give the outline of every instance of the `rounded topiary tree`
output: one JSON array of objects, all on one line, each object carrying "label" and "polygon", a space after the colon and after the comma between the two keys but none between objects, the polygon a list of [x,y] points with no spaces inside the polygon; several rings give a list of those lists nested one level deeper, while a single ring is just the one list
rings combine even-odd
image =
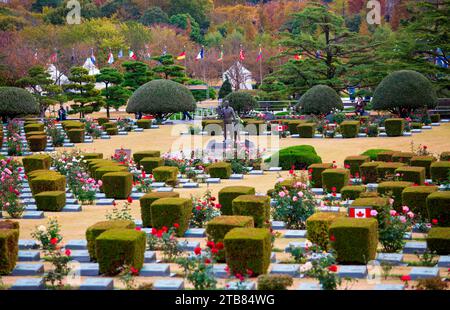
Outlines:
[{"label": "rounded topiary tree", "polygon": [[126,109],[127,113],[139,113],[139,112],[153,115],[159,120],[165,119],[174,113],[194,111],[196,108],[195,100],[190,90],[181,84],[170,80],[160,79],[162,80],[153,80],[139,87],[130,98]]},{"label": "rounded topiary tree", "polygon": [[0,87],[0,114],[4,122],[7,118],[11,118],[28,115],[32,115],[39,114],[39,105],[35,98],[31,93],[24,89],[15,87]]},{"label": "rounded topiary tree", "polygon": [[258,107],[258,103],[256,100],[250,93],[242,91],[236,91],[238,92],[233,92],[225,96],[224,100],[228,100],[230,104],[231,107],[240,115],[247,113],[257,107]]},{"label": "rounded topiary tree", "polygon": [[372,105],[373,109],[378,110],[386,110],[398,114],[403,114],[401,110],[405,110],[409,113],[417,109],[426,108],[434,108],[437,103],[437,96],[430,81],[424,76],[416,71],[408,70],[400,70],[392,73],[383,79],[376,89],[373,96]]},{"label": "rounded topiary tree", "polygon": [[313,115],[327,114],[333,111],[343,109],[343,104],[341,99],[334,89],[328,86],[324,85],[316,85],[307,91],[300,99],[296,107],[297,111],[301,112],[303,114],[315,114]]}]

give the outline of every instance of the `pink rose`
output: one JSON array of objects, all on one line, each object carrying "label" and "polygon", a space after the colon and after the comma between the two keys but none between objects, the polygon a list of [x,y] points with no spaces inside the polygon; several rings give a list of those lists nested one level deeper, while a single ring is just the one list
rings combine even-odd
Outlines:
[{"label": "pink rose", "polygon": [[396,216],[397,214],[398,213],[394,210],[390,210],[390,215],[392,216]]},{"label": "pink rose", "polygon": [[406,217],[404,216],[400,216],[399,218],[402,223],[406,223]]},{"label": "pink rose", "polygon": [[370,215],[374,217],[377,216],[378,212],[375,210],[371,210]]},{"label": "pink rose", "polygon": [[413,212],[412,213],[411,211],[407,213],[407,216],[412,219],[413,217],[414,219],[414,215],[415,216]]},{"label": "pink rose", "polygon": [[297,196],[294,196],[292,200],[295,202],[299,200],[298,199]]},{"label": "pink rose", "polygon": [[300,192],[297,193],[300,198],[302,198],[304,195],[304,193],[300,191]]},{"label": "pink rose", "polygon": [[279,193],[279,197],[283,198],[284,196],[285,198],[285,194],[286,195],[284,191],[280,191]]},{"label": "pink rose", "polygon": [[407,213],[409,210],[410,209],[406,206],[403,206],[402,209],[403,213]]}]

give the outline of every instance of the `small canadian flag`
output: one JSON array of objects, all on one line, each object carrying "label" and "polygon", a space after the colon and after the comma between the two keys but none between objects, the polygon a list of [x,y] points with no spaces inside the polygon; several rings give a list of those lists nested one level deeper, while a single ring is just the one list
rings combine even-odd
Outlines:
[{"label": "small canadian flag", "polygon": [[371,208],[369,207],[351,207],[353,208],[349,208],[349,217],[356,218],[370,218],[371,216]]},{"label": "small canadian flag", "polygon": [[282,125],[278,125],[277,127],[277,131],[283,131],[284,130],[284,126]]}]

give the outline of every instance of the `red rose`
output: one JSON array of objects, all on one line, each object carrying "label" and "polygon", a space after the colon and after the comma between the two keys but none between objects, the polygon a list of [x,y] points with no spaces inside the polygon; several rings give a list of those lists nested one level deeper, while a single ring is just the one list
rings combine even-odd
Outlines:
[{"label": "red rose", "polygon": [[216,242],[216,247],[218,250],[222,250],[224,248],[224,244],[222,242],[218,242],[217,244]]},{"label": "red rose", "polygon": [[194,250],[194,252],[196,255],[200,255],[201,253],[201,248],[200,247],[196,247]]},{"label": "red rose", "polygon": [[247,269],[246,271],[249,277],[250,275],[250,278],[253,274],[253,271],[251,269]]},{"label": "red rose", "polygon": [[134,275],[138,275],[139,271],[135,268],[134,267],[130,267],[130,272]]},{"label": "red rose", "polygon": [[157,233],[157,229],[156,228],[152,228],[151,233],[152,235],[156,235]]},{"label": "red rose", "polygon": [[65,255],[68,256],[72,255],[71,254],[71,250],[70,249],[66,249],[65,251]]},{"label": "red rose", "polygon": [[336,272],[337,270],[337,266],[336,265],[332,265],[328,267],[328,270],[332,272]]},{"label": "red rose", "polygon": [[331,190],[332,192],[336,192],[336,187],[332,187]]},{"label": "red rose", "polygon": [[162,238],[163,232],[162,230],[158,230],[156,234],[156,235],[158,238]]},{"label": "red rose", "polygon": [[404,275],[402,276],[401,277],[401,281],[406,282],[406,281],[410,281],[411,279],[412,278],[408,275]]},{"label": "red rose", "polygon": [[432,223],[433,225],[437,225],[438,224],[438,220],[436,219],[432,219]]},{"label": "red rose", "polygon": [[178,223],[174,223],[173,225],[177,230],[179,228],[179,224]]},{"label": "red rose", "polygon": [[56,238],[52,238],[50,241],[50,242],[52,245],[56,245],[58,243],[58,239]]},{"label": "red rose", "polygon": [[165,226],[163,226],[162,229],[163,232],[167,232],[168,230],[169,229]]},{"label": "red rose", "polygon": [[334,235],[330,235],[330,239],[329,237],[330,241],[334,242],[336,239]]},{"label": "red rose", "polygon": [[211,249],[214,248],[215,245],[214,242],[210,241],[207,242],[207,247]]},{"label": "red rose", "polygon": [[217,254],[218,253],[218,249],[216,248],[212,248],[211,251],[212,254]]},{"label": "red rose", "polygon": [[215,197],[211,197],[210,199],[211,201],[215,201],[217,199]]},{"label": "red rose", "polygon": [[128,203],[132,203],[133,201],[133,200],[130,195],[127,199]]},{"label": "red rose", "polygon": [[220,209],[222,207],[221,204],[217,204],[214,206],[218,209]]},{"label": "red rose", "polygon": [[211,260],[207,258],[206,258],[204,262],[206,264],[210,264],[211,262]]},{"label": "red rose", "polygon": [[196,210],[199,211],[201,210],[201,206],[196,206]]},{"label": "red rose", "polygon": [[135,227],[136,232],[137,231],[141,231],[141,227]]}]

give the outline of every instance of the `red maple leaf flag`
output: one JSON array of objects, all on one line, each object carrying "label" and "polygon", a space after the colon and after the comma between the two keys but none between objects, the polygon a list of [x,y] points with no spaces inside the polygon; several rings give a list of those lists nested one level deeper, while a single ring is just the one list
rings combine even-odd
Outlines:
[{"label": "red maple leaf flag", "polygon": [[245,56],[243,48],[241,47],[239,54],[239,57],[241,61],[245,60]]},{"label": "red maple leaf flag", "polygon": [[369,207],[353,207],[349,208],[349,217],[356,218],[370,218],[371,216],[371,208]]}]

